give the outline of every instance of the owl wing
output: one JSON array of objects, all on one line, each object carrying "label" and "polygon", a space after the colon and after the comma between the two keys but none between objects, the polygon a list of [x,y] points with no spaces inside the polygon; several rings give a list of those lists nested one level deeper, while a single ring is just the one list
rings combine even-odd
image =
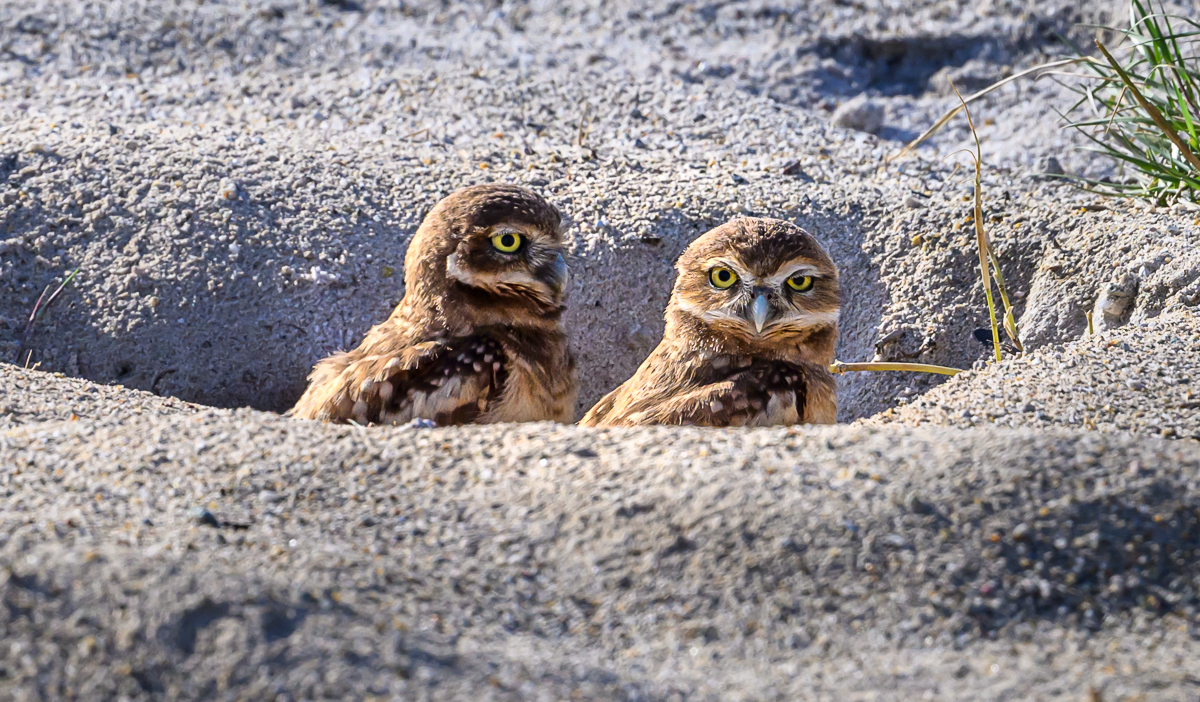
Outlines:
[{"label": "owl wing", "polygon": [[623,412],[618,406],[620,398],[607,397],[585,417],[584,424],[599,425],[688,425],[714,427],[791,425],[801,423],[833,423],[836,416],[836,404],[832,377],[803,365],[780,362],[757,362],[750,367],[723,380],[678,393],[647,397],[632,403]]},{"label": "owl wing", "polygon": [[336,355],[319,363],[312,373],[308,390],[289,414],[296,417],[343,423],[352,420],[361,424],[401,424],[419,418],[432,420],[440,425],[458,425],[476,421],[500,400],[507,377],[504,352],[499,342],[489,336],[478,335],[443,341],[430,341],[406,347],[397,352],[371,353],[350,352]]},{"label": "owl wing", "polygon": [[622,385],[608,393],[589,409],[579,421],[579,425],[585,427],[593,427],[613,424],[611,417],[625,386]]}]

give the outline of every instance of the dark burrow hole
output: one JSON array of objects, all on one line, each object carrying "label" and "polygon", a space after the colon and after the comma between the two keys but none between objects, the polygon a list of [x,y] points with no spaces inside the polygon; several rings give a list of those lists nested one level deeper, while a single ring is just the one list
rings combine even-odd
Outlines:
[{"label": "dark burrow hole", "polygon": [[[918,96],[934,88],[930,81],[941,69],[962,67],[975,58],[999,65],[1007,62],[1013,53],[1027,51],[1055,40],[1053,32],[1035,34],[1020,41],[1014,46],[1002,46],[995,36],[983,35],[919,36],[876,39],[857,35],[837,38],[822,38],[810,51],[823,58],[830,58],[852,69],[846,76],[819,78],[817,87],[820,92],[848,95],[870,90],[885,96],[911,95]],[[991,81],[989,75],[980,85],[973,84],[970,77],[963,77],[958,88],[973,92]]]},{"label": "dark burrow hole", "polygon": [[814,51],[823,58],[832,58],[842,64],[857,69],[847,88],[852,92],[875,89],[884,95],[920,95],[930,89],[930,79],[944,67],[961,67],[968,61],[985,53],[994,45],[984,37],[951,36],[945,37],[926,36],[905,38],[875,39],[857,36],[832,39],[821,39]]}]

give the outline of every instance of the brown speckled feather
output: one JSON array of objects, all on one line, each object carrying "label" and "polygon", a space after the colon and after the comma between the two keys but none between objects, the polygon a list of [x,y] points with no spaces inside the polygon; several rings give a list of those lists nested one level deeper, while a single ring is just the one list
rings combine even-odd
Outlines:
[{"label": "brown speckled feather", "polygon": [[[575,367],[560,320],[566,272],[561,253],[560,215],[551,205],[520,187],[491,185],[464,189],[439,202],[419,229],[406,256],[406,296],[388,320],[372,329],[358,348],[329,357],[315,365],[307,391],[289,414],[300,418],[366,424],[401,424],[420,417],[442,425],[530,421],[572,421],[576,390]],[[517,234],[522,244],[516,252],[502,253],[490,241],[503,233]]]},{"label": "brown speckled feather", "polygon": [[[789,425],[803,423],[832,423],[837,415],[833,377],[825,370],[810,365],[741,357],[722,362],[719,369],[707,364],[676,373],[676,382],[648,382],[637,376],[599,402],[581,421],[584,426],[668,424],[716,427]],[[678,369],[681,365],[668,363]]]},{"label": "brown speckled feather", "polygon": [[[836,419],[836,387],[828,368],[833,359],[839,296],[836,267],[816,241],[797,227],[777,220],[739,219],[707,233],[691,244],[677,263],[679,273],[666,314],[667,325],[662,342],[641,365],[635,375],[596,404],[580,422],[585,426],[622,426],[664,424],[722,427],[834,423]],[[710,280],[714,267],[736,268],[738,283],[720,290]],[[813,278],[811,287],[803,292],[787,291],[787,279],[798,273]],[[763,301],[763,327],[753,324],[753,300],[761,294]]]}]

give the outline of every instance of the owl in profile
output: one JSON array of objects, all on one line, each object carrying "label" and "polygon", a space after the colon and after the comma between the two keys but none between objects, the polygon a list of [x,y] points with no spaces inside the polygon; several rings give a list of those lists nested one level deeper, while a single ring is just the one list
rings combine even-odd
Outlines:
[{"label": "owl in profile", "polygon": [[836,386],[828,369],[833,360],[840,303],[838,272],[829,255],[811,235],[793,224],[773,219],[741,218],[704,233],[683,252],[676,265],[678,275],[665,314],[666,325],[663,339],[630,379],[599,401],[581,420],[583,426],[692,425],[715,427],[789,425],[802,423],[826,424],[836,422]]},{"label": "owl in profile", "polygon": [[440,425],[538,421],[572,422],[576,395],[576,371],[562,322],[568,273],[563,254],[561,214],[554,206],[525,189],[508,185],[483,185],[464,188],[441,200],[426,217],[411,242],[405,258],[405,296],[387,320],[371,329],[357,349],[327,357],[314,367],[307,390],[289,414],[294,417],[327,421],[394,425],[425,418]]}]

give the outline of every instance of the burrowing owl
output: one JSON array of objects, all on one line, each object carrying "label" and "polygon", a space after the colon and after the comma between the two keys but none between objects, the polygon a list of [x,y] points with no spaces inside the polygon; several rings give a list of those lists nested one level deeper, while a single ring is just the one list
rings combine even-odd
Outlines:
[{"label": "burrowing owl", "polygon": [[835,385],[828,368],[833,359],[840,300],[837,269],[828,255],[812,236],[790,223],[769,219],[736,219],[704,234],[688,247],[677,262],[678,276],[665,314],[666,326],[663,340],[629,380],[601,400],[581,420],[584,426],[679,424],[710,426],[759,426],[834,422],[836,417]]},{"label": "burrowing owl", "polygon": [[549,420],[567,423],[573,419],[576,385],[575,366],[561,322],[568,272],[562,252],[561,216],[557,209],[535,194],[514,186],[486,185],[460,189],[437,204],[416,232],[405,258],[405,296],[386,322],[373,327],[356,350],[336,354],[318,363],[309,378],[310,386],[289,414],[302,418],[344,422],[398,424],[422,417],[442,425]]}]

